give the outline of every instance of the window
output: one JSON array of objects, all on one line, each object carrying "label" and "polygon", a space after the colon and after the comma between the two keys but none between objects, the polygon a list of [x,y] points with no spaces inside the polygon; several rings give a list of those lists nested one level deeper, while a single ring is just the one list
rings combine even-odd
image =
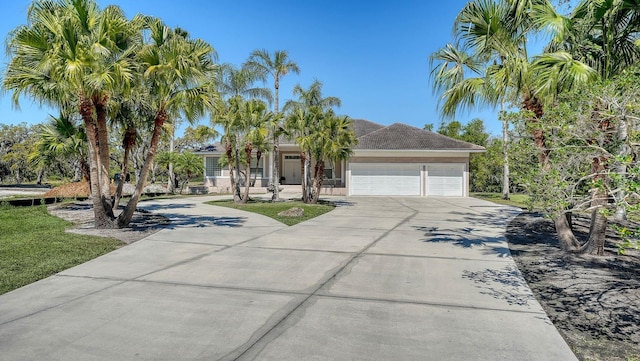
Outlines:
[{"label": "window", "polygon": [[[251,163],[251,171],[250,175],[252,179],[257,173],[257,178],[262,178],[263,176],[263,168],[261,165],[257,164],[257,160],[256,158],[252,158]],[[261,158],[261,163],[263,163],[265,158]]]},{"label": "window", "polygon": [[286,160],[293,160],[295,159],[300,160],[301,158],[301,156],[299,155],[285,155],[284,158]]},{"label": "window", "polygon": [[325,168],[324,171],[324,175],[326,179],[333,179],[333,169],[331,168]]},{"label": "window", "polygon": [[219,158],[215,157],[206,157],[205,171],[205,175],[208,177],[212,177],[221,176],[221,169],[218,162]]}]

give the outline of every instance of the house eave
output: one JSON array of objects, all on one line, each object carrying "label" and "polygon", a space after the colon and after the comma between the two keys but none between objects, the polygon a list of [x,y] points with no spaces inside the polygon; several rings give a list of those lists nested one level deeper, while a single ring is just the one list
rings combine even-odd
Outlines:
[{"label": "house eave", "polygon": [[355,149],[353,153],[362,154],[389,154],[393,155],[401,153],[404,154],[410,153],[417,154],[446,153],[479,153],[486,152],[486,149],[399,149],[395,150],[383,149]]}]

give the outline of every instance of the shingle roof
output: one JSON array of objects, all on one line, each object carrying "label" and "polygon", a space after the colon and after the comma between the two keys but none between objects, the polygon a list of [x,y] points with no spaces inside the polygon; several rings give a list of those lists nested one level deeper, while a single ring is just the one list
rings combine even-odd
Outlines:
[{"label": "shingle roof", "polygon": [[363,119],[352,119],[352,128],[357,138],[361,137],[365,135],[380,129],[384,128],[386,126]]},{"label": "shingle roof", "polygon": [[[428,131],[400,123],[396,123],[389,126],[386,126],[362,119],[353,119],[352,123],[352,127],[359,143],[353,148],[357,150],[449,150],[482,151],[486,148],[473,144],[455,139],[436,133]],[[224,153],[224,146],[219,143],[214,144],[198,149],[197,153]],[[293,142],[282,137],[281,144],[292,144]]]},{"label": "shingle roof", "polygon": [[400,123],[396,123],[389,126],[381,128],[358,138],[358,143],[353,149],[380,150],[471,150],[483,151],[485,148],[477,145],[455,139],[436,133],[435,133]]}]

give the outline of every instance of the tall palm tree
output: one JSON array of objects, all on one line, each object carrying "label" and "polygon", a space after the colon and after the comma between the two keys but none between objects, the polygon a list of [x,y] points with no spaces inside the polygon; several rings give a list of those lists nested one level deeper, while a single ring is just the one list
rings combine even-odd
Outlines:
[{"label": "tall palm tree", "polygon": [[288,100],[283,109],[286,111],[298,108],[312,108],[316,107],[324,110],[328,110],[332,108],[341,106],[341,100],[337,97],[331,96],[327,97],[323,97],[322,90],[323,83],[316,79],[307,89],[302,88],[298,83],[293,89],[292,94],[298,97],[298,100]]},{"label": "tall palm tree", "polygon": [[[511,14],[511,6],[504,1],[476,0],[466,4],[455,19],[454,30],[462,49],[450,44],[431,55],[433,87],[436,91],[441,93],[441,114],[446,117],[452,117],[459,108],[471,108],[477,105],[500,105],[503,112],[505,104],[511,101],[514,93],[511,89],[520,82],[523,71],[522,62],[515,59],[526,59],[525,37],[521,26],[513,21]],[[503,149],[504,159],[503,182],[503,199],[509,199],[509,172],[507,147],[508,141],[508,121],[503,117]],[[468,73],[475,74],[468,78]]]},{"label": "tall palm tree", "polygon": [[[220,100],[217,111],[212,114],[212,123],[222,125],[225,133],[223,137],[226,149],[228,165],[231,176],[232,193],[236,202],[246,202],[248,197],[243,196],[240,191],[240,185],[241,177],[239,148],[244,141],[247,132],[251,126],[247,117],[251,119],[251,111],[244,108],[256,106],[252,100],[262,99],[271,103],[272,99],[271,91],[267,88],[254,86],[256,81],[265,80],[265,75],[258,69],[245,65],[239,68],[229,64],[223,64],[216,73],[217,86],[220,93],[226,100]],[[248,174],[245,174],[245,183],[250,184]]]},{"label": "tall palm tree", "polygon": [[258,81],[262,81],[265,79],[264,74],[246,65],[238,68],[231,64],[225,63],[218,68],[216,73],[217,77],[216,81],[220,94],[225,97],[241,96],[248,99],[260,99],[266,101],[271,104],[273,100],[271,92],[268,88],[253,86]]},{"label": "tall palm tree", "polygon": [[112,227],[114,216],[111,208],[107,114],[107,108],[111,92],[115,89],[125,92],[137,69],[133,57],[139,43],[141,24],[139,16],[129,21],[120,8],[113,5],[101,10],[93,0],[59,0],[53,1],[37,0],[30,6],[26,25],[17,28],[11,32],[8,44],[11,59],[6,71],[3,88],[13,91],[13,98],[16,103],[21,95],[28,95],[41,102],[66,109],[72,104],[76,106],[83,120],[88,142],[95,224],[97,228]]},{"label": "tall palm tree", "polygon": [[[255,99],[245,100],[240,96],[235,96],[227,100],[224,110],[217,118],[217,124],[221,125],[224,131],[226,162],[229,168],[233,194],[235,203],[246,203],[249,199],[249,195],[251,167],[254,145],[263,143],[268,133],[268,127],[275,117],[273,113],[267,111],[266,103]],[[241,178],[244,178],[244,193],[241,192]],[[244,174],[241,173],[241,164],[244,164]]]},{"label": "tall palm tree", "polygon": [[[311,179],[312,175],[310,169],[312,160],[316,160],[316,172],[314,172],[314,185],[322,184],[322,180],[317,180],[318,177],[324,178],[324,169],[318,174],[318,161],[323,169],[326,156],[334,156],[334,154],[323,155],[326,149],[322,145],[329,141],[321,138],[327,135],[325,127],[333,127],[332,121],[337,121],[332,109],[341,105],[340,99],[336,97],[322,97],[322,83],[316,79],[307,89],[303,89],[298,83],[293,89],[293,93],[298,96],[298,100],[290,100],[285,104],[284,109],[288,114],[287,121],[287,128],[292,129],[295,142],[301,147],[302,186],[303,202],[316,202],[319,191],[314,193]],[[348,142],[344,145],[351,147]],[[334,159],[329,158],[332,162]]]},{"label": "tall palm tree", "polygon": [[336,162],[340,162],[349,158],[353,153],[353,148],[357,143],[357,139],[351,125],[351,119],[346,116],[339,117],[335,115],[333,111],[329,110],[320,117],[321,122],[318,128],[314,133],[310,142],[309,152],[316,161],[314,169],[313,184],[313,191],[311,199],[311,203],[317,203],[323,184],[325,176],[325,161]]},{"label": "tall palm tree", "polygon": [[[299,74],[300,70],[297,64],[290,59],[286,50],[276,50],[272,55],[265,49],[258,49],[251,54],[246,64],[249,68],[255,69],[260,73],[271,76],[273,79],[275,98],[274,111],[276,118],[279,114],[279,97],[280,79],[290,73]],[[273,147],[272,184],[274,189],[273,200],[279,200],[279,138],[283,133],[281,126],[275,126],[272,130]]]},{"label": "tall palm tree", "polygon": [[215,107],[217,96],[215,85],[210,82],[209,76],[215,67],[213,60],[214,50],[210,45],[199,39],[191,39],[184,31],[175,31],[168,27],[160,19],[145,17],[145,23],[149,36],[149,42],[143,45],[137,55],[137,59],[141,64],[144,81],[149,91],[149,100],[153,114],[151,121],[152,129],[147,154],[134,191],[124,211],[118,216],[117,223],[119,227],[126,227],[130,222],[146,182],[157,148],[161,133],[166,122],[171,122],[170,115],[180,114],[189,121],[194,121]]},{"label": "tall palm tree", "polygon": [[[521,104],[522,108],[532,114],[528,120],[539,155],[540,164],[544,167],[548,162],[549,153],[539,122],[544,112],[545,100],[556,96],[560,90],[586,83],[593,78],[592,70],[571,58],[556,56],[555,69],[561,71],[562,77],[556,77],[556,83],[543,83],[539,63],[530,63],[526,46],[528,35],[543,30],[549,31],[555,38],[562,38],[566,25],[566,19],[558,14],[547,0],[476,0],[466,4],[456,19],[454,28],[460,47],[448,45],[431,56],[433,88],[441,94],[441,113],[446,117],[453,116],[458,109],[469,109],[479,105],[499,106],[503,111],[506,104]],[[503,183],[503,198],[508,198],[508,121],[503,117],[504,178]]]}]

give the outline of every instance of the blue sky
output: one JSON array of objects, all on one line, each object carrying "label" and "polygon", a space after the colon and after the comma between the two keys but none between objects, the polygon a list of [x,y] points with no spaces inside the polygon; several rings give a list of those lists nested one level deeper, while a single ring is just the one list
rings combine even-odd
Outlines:
[{"label": "blue sky", "polygon": [[[249,0],[245,1],[193,0],[97,0],[101,7],[111,4],[121,6],[129,17],[139,13],[160,17],[170,26],[179,26],[189,31],[192,37],[199,37],[210,43],[217,50],[219,61],[238,65],[246,60],[251,51],[258,48],[288,50],[290,56],[301,68],[300,75],[289,75],[283,79],[280,91],[281,104],[292,96],[290,91],[297,82],[307,88],[315,78],[323,82],[324,96],[337,96],[343,101],[338,113],[387,125],[400,122],[421,128],[427,123],[440,124],[441,120],[437,110],[437,97],[432,92],[429,80],[429,56],[452,39],[451,30],[454,17],[467,1],[459,0],[436,2],[417,0],[377,1],[292,1]],[[25,122],[32,124],[44,122],[49,114],[57,111],[40,107],[27,99],[21,101],[20,111],[12,109],[11,94],[5,93],[0,96],[0,122],[14,124]],[[4,38],[11,29],[26,22],[26,12],[30,2],[25,0],[2,1],[0,20],[0,33]],[[496,136],[501,133],[495,110],[479,109],[468,113],[461,113],[455,118],[464,123],[476,117],[483,119],[488,130]],[[3,73],[8,60],[3,52],[0,63]],[[206,119],[200,123],[208,124]]]}]

